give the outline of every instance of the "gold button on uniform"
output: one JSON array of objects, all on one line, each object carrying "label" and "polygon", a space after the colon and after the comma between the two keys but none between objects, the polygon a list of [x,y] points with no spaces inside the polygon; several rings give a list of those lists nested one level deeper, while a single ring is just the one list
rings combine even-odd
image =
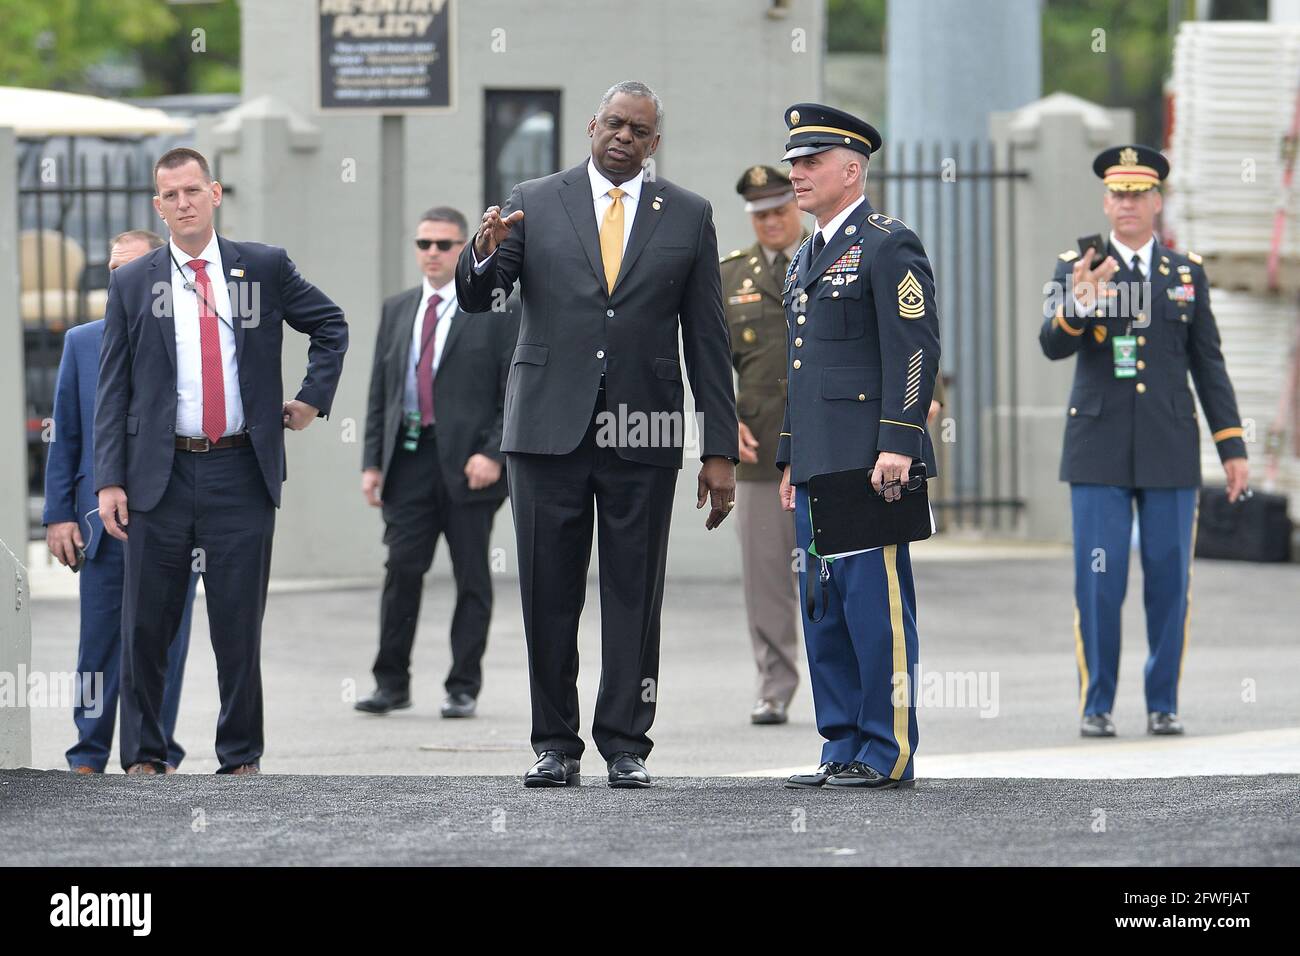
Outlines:
[{"label": "gold button on uniform", "polygon": [[808,298],[808,294],[805,292],[800,294],[799,301],[802,303],[807,302]]},{"label": "gold button on uniform", "polygon": [[1077,407],[1071,407],[1069,410],[1069,414],[1072,416],[1077,416]]},{"label": "gold button on uniform", "polygon": [[1146,366],[1144,360],[1139,359],[1136,364],[1137,370],[1144,370]]},{"label": "gold button on uniform", "polygon": [[1146,340],[1144,336],[1139,336],[1136,343],[1140,346],[1144,346],[1146,344]]},{"label": "gold button on uniform", "polygon": [[793,363],[793,368],[797,370],[801,367],[801,361],[797,358]]},{"label": "gold button on uniform", "polygon": [[1137,321],[1141,322],[1145,322],[1146,318],[1145,313],[1139,312],[1137,316]]},{"label": "gold button on uniform", "polygon": [[1139,394],[1146,392],[1146,387],[1144,383],[1139,382],[1136,386],[1136,389]]},{"label": "gold button on uniform", "polygon": [[801,347],[803,343],[802,337],[797,337],[794,341],[795,347]]},{"label": "gold button on uniform", "polygon": [[806,316],[800,315],[797,319],[797,324],[801,325],[806,323]]},{"label": "gold button on uniform", "polygon": [[858,396],[858,400],[861,401],[865,401],[865,394],[861,392]]}]

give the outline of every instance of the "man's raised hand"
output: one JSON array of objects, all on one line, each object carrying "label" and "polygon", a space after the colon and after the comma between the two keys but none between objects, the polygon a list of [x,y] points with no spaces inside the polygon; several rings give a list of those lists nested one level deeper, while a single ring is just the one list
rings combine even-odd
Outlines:
[{"label": "man's raised hand", "polygon": [[524,214],[522,210],[517,210],[503,218],[500,207],[495,205],[489,207],[483,215],[480,226],[474,238],[474,251],[480,262],[493,252],[509,233],[514,224],[523,220]]},{"label": "man's raised hand", "polygon": [[1090,246],[1083,256],[1075,262],[1072,272],[1072,291],[1079,303],[1087,309],[1092,309],[1098,299],[1098,286],[1110,282],[1118,270],[1120,264],[1112,257],[1108,255],[1095,270],[1091,266],[1095,250]]}]

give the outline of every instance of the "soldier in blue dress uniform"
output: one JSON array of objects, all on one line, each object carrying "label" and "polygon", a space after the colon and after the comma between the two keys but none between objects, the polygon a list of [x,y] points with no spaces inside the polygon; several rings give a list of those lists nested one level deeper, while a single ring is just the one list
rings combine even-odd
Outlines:
[{"label": "soldier in blue dress uniform", "polygon": [[1225,470],[1228,496],[1235,501],[1246,489],[1248,474],[1244,436],[1232,385],[1227,374],[1200,256],[1179,253],[1157,241],[1153,227],[1161,206],[1160,184],[1169,172],[1168,162],[1158,151],[1138,144],[1105,149],[1092,166],[1105,185],[1103,207],[1112,228],[1104,250],[1062,252],[1049,288],[1039,343],[1049,360],[1076,357],[1059,477],[1071,486],[1075,563],[1075,653],[1079,675],[1081,735],[1092,737],[1115,736],[1112,712],[1118,675],[1121,611],[1126,589],[1133,513],[1138,517],[1149,655],[1144,671],[1149,734],[1182,734],[1177,695],[1190,624],[1190,583],[1200,479],[1198,415],[1188,380],[1189,371]]},{"label": "soldier in blue dress uniform", "polygon": [[[932,270],[918,237],[899,220],[874,212],[863,193],[869,156],[882,145],[879,133],[857,117],[824,105],[799,103],[785,111],[789,135],[785,156],[799,207],[816,218],[815,230],[791,261],[782,290],[790,336],[786,409],[776,456],[783,506],[795,514],[797,547],[807,550],[813,538],[805,484],[811,476],[854,469],[873,468],[871,483],[888,500],[897,501],[916,461],[925,463],[930,478],[937,473],[926,422],[939,362],[939,333]],[[913,681],[918,649],[915,593],[906,543],[833,558],[827,563],[806,556],[799,573],[804,629],[818,730],[825,739],[817,772],[792,776],[785,785],[794,788],[876,789],[913,786],[913,758],[918,742]],[[806,609],[810,586],[818,590],[823,567],[827,575],[823,613],[814,621]]]}]

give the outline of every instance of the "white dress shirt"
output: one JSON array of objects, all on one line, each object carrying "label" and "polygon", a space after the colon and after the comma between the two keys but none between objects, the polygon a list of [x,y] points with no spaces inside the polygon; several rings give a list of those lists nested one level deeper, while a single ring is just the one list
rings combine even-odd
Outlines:
[{"label": "white dress shirt", "polygon": [[1151,262],[1154,245],[1154,235],[1139,249],[1132,249],[1120,242],[1112,231],[1109,237],[1111,244],[1120,255],[1123,267],[1131,268],[1133,256],[1137,255],[1141,265],[1143,276],[1149,278],[1151,273]]},{"label": "white dress shirt", "polygon": [[454,279],[436,290],[425,276],[422,285],[422,293],[416,312],[408,356],[404,395],[404,408],[408,413],[420,411],[417,387],[417,366],[419,361],[422,341],[424,320],[431,296],[437,294],[441,300],[437,308],[438,321],[434,332],[432,366],[435,375],[441,359],[443,350],[457,307]]},{"label": "white dress shirt", "polygon": [[824,241],[827,246],[838,232],[845,221],[854,210],[865,200],[865,196],[859,196],[857,200],[841,211],[824,226],[819,228]]},{"label": "white dress shirt", "polygon": [[[624,212],[623,237],[622,249],[626,249],[634,221],[645,176],[644,169],[631,179],[617,187],[596,168],[594,160],[589,159],[587,167],[593,198],[593,207],[598,234],[607,211],[614,202],[608,191],[616,187],[624,191],[621,200]],[[471,242],[471,253],[474,257],[476,271],[481,272],[496,250],[482,261],[478,259]]]},{"label": "white dress shirt", "polygon": [[[174,241],[169,241],[171,285],[175,331],[177,370],[177,407],[176,436],[203,436],[203,399],[198,287],[194,270],[187,264],[194,259],[201,259],[208,263],[205,270],[210,286],[210,305],[217,313],[223,377],[226,423],[223,435],[232,435],[245,429],[244,414],[238,376],[235,335],[229,292],[215,232],[200,255],[192,256],[180,249]],[[193,290],[186,289],[185,284],[193,284]]]},{"label": "white dress shirt", "polygon": [[588,160],[588,172],[593,195],[594,210],[598,234],[606,213],[614,202],[608,191],[619,187],[623,192],[621,199],[624,211],[624,223],[622,248],[626,249],[635,216],[644,179],[644,170],[640,171],[635,177],[617,187],[597,169],[593,160]]}]

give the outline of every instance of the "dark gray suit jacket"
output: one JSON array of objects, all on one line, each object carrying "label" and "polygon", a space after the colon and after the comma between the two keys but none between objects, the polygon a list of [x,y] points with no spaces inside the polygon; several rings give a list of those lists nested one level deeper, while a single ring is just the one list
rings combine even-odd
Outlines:
[{"label": "dark gray suit jacket", "polygon": [[[451,313],[451,324],[433,381],[438,458],[443,480],[453,502],[503,499],[508,494],[505,476],[489,487],[471,492],[462,469],[473,454],[481,453],[499,462],[505,460],[501,450],[503,404],[510,357],[518,334],[517,304],[508,301],[506,311],[470,317],[458,309]],[[378,468],[387,476],[403,424],[404,390],[416,312],[422,297],[422,285],[392,296],[384,302],[370,378],[362,468]]]},{"label": "dark gray suit jacket", "polygon": [[[700,458],[716,455],[738,459],[738,441],[729,337],[723,312],[715,230],[708,201],[661,179],[644,183],[613,294],[606,287],[586,160],[572,169],[515,186],[502,212],[524,211],[525,219],[515,225],[480,274],[475,272],[472,242],[466,245],[457,267],[456,286],[462,310],[482,313],[520,282],[523,306],[519,342],[514,351],[505,401],[503,452],[563,455],[575,450],[590,424],[602,371],[606,365],[607,403],[612,410],[623,409],[633,441],[616,448],[623,459],[654,465],[682,467],[682,443],[651,443],[653,437],[695,436],[695,424],[681,425],[684,391],[678,353],[679,324],[684,347],[686,367],[702,426],[698,436]],[[636,421],[650,423],[642,431],[646,441],[635,442]]]}]

